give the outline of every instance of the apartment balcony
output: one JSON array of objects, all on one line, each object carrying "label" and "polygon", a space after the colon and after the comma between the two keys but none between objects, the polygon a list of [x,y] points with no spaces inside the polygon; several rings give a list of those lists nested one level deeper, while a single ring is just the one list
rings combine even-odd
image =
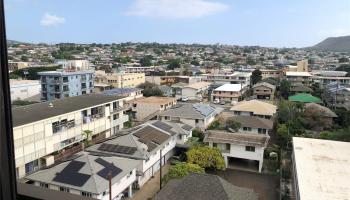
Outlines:
[{"label": "apartment balcony", "polygon": [[128,115],[124,115],[120,117],[117,119],[112,121],[112,126],[114,127],[124,123],[128,121],[129,121],[129,116]]},{"label": "apartment balcony", "polygon": [[118,106],[114,108],[113,109],[111,113],[112,114],[113,114],[117,112],[119,112],[128,108],[125,106]]},{"label": "apartment balcony", "polygon": [[61,84],[62,83],[61,80],[52,80],[51,83],[54,84]]}]

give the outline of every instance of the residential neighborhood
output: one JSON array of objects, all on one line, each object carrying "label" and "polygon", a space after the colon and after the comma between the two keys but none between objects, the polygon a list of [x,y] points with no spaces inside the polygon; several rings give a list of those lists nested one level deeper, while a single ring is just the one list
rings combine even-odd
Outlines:
[{"label": "residential neighborhood", "polygon": [[[0,83],[0,127],[1,169],[0,194],[4,192],[3,185],[13,188],[17,199],[112,200],[350,200],[350,36],[342,36],[349,32],[349,2],[275,2],[265,1],[250,3],[243,1],[211,0],[163,0],[93,1],[45,1],[7,1],[5,9],[11,22],[0,27],[10,27],[9,36],[0,40],[1,56]],[[23,19],[23,15],[28,19],[28,26],[19,22],[13,29],[15,18]],[[42,21],[38,12],[44,12]],[[36,26],[30,21],[35,17]]]}]

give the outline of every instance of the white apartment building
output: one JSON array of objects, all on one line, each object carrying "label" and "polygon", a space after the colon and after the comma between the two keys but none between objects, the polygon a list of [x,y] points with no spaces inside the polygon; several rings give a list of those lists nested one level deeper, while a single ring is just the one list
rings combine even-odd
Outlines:
[{"label": "white apartment building", "polygon": [[203,79],[204,81],[209,82],[221,84],[225,84],[227,83],[234,84],[238,84],[249,85],[250,83],[250,78],[252,74],[251,72],[235,72],[232,74],[214,74],[206,75],[206,78]]},{"label": "white apartment building", "polygon": [[11,97],[11,101],[17,100],[21,100],[38,95],[40,94],[41,90],[41,86],[40,81],[36,80],[22,80],[10,79],[10,87]]},{"label": "white apartment building", "polygon": [[[107,138],[117,133],[117,131],[123,128],[124,122],[128,121],[128,116],[123,114],[123,97],[119,97],[99,94],[90,94],[46,102],[13,108],[13,131],[16,169],[17,175],[20,178],[37,170],[42,167],[48,166],[52,164],[74,148],[80,147],[80,142],[86,139],[94,141],[103,138]],[[83,133],[86,129],[92,132],[88,139]]]}]

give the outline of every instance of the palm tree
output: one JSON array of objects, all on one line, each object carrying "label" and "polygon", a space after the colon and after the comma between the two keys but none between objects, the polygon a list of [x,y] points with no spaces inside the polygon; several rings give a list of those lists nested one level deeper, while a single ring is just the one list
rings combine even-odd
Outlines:
[{"label": "palm tree", "polygon": [[84,144],[86,147],[90,145],[91,145],[91,141],[92,131],[90,130],[84,130],[82,134],[82,135],[84,138]]}]

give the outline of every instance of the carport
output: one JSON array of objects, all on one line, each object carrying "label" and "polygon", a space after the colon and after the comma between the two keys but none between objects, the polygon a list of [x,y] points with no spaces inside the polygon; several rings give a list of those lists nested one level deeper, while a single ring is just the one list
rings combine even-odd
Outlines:
[{"label": "carport", "polygon": [[231,157],[227,157],[228,159],[228,164],[227,168],[242,170],[246,171],[259,172],[259,161],[247,159]]}]

